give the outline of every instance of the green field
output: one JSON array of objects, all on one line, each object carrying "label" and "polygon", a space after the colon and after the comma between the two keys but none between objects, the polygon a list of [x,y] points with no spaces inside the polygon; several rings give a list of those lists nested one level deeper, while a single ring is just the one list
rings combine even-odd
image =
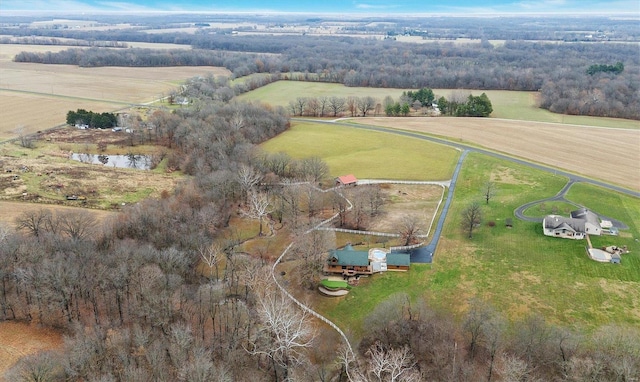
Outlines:
[{"label": "green field", "polygon": [[411,139],[388,133],[369,132],[324,124],[300,122],[294,122],[289,130],[266,142],[260,147],[269,152],[284,152],[297,159],[313,156],[321,157],[329,165],[332,176],[352,174],[359,178],[414,180],[450,180],[459,152],[453,148],[417,139]]},{"label": "green field", "polygon": [[[432,265],[413,265],[410,272],[378,275],[365,279],[344,298],[323,300],[317,309],[341,326],[359,334],[363,320],[378,303],[395,293],[404,292],[416,301],[425,300],[430,306],[464,313],[469,298],[476,297],[488,300],[512,319],[518,319],[534,312],[542,313],[550,322],[591,328],[610,322],[640,324],[640,244],[634,240],[640,237],[640,203],[637,199],[583,184],[574,184],[567,197],[570,201],[624,222],[631,227],[618,237],[593,237],[594,246],[611,245],[627,245],[631,253],[624,255],[621,265],[596,263],[587,257],[585,249],[586,241],[565,240],[543,236],[541,224],[518,221],[512,213],[520,205],[555,195],[567,182],[567,178],[473,153],[467,157],[460,175],[453,204],[447,218],[447,223]],[[296,158],[314,155],[320,156],[329,163],[333,175],[353,173],[360,177],[408,179],[443,179],[449,177],[458,151],[429,143],[394,135],[321,124],[295,122],[291,130],[262,145],[269,152],[284,151]],[[484,215],[483,224],[475,231],[473,240],[468,240],[460,228],[460,211],[473,201],[481,201]],[[571,204],[553,202],[528,212],[533,216],[542,215],[556,207],[560,215],[571,209]],[[496,194],[486,206],[482,200],[481,187],[488,180],[493,180],[496,186]],[[513,228],[504,227],[506,218],[513,219]]]},{"label": "green field", "polygon": [[[484,91],[492,102],[494,110],[491,117],[498,118],[569,124],[638,129],[640,125],[638,121],[598,117],[574,116],[553,113],[537,107],[537,92],[502,91],[492,90],[485,91],[470,90],[468,92],[478,96]],[[262,102],[275,106],[287,107],[290,101],[293,101],[299,97],[320,97],[324,96],[355,97],[372,96],[381,102],[387,95],[397,100],[405,89],[353,87],[348,87],[338,84],[315,82],[291,81],[278,81],[239,96],[237,99],[241,100]],[[455,90],[443,89],[434,89],[435,95],[448,97]]]}]

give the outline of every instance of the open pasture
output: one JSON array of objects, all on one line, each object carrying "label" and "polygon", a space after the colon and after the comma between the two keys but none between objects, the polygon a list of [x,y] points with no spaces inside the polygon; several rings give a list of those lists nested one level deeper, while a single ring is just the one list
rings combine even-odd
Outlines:
[{"label": "open pasture", "polygon": [[634,190],[640,190],[640,172],[637,167],[640,162],[640,130],[632,129],[613,129],[592,127],[492,119],[443,117],[437,118],[388,118],[359,118],[356,122],[374,125],[421,132],[441,136],[457,142],[481,146],[516,157],[523,158],[536,162],[621,185]]},{"label": "open pasture", "polygon": [[293,122],[290,129],[260,146],[269,153],[284,152],[297,159],[313,156],[321,157],[329,166],[331,175],[336,176],[352,174],[359,178],[396,179],[401,180],[450,180],[459,153],[455,149],[421,140],[411,139],[393,134],[370,132],[323,124]]}]

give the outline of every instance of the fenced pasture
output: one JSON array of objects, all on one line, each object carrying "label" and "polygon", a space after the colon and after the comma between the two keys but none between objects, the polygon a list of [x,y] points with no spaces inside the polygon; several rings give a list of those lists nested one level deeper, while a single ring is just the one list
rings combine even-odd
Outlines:
[{"label": "fenced pasture", "polygon": [[447,180],[451,178],[459,152],[452,148],[416,139],[410,139],[392,134],[380,133],[314,123],[293,122],[289,130],[266,142],[261,147],[271,153],[285,152],[294,158],[303,158],[313,156],[321,157],[329,166],[331,175],[336,176],[352,174],[359,178],[367,178],[409,180]]},{"label": "fenced pasture", "polygon": [[46,129],[64,123],[67,111],[81,108],[98,112],[109,111],[125,108],[133,104],[150,103],[165,96],[183,81],[189,78],[210,73],[214,75],[230,75],[227,69],[216,67],[170,67],[136,68],[111,67],[85,68],[69,65],[53,65],[11,62],[12,58],[21,51],[58,51],[70,47],[54,46],[22,45],[2,44],[0,48],[0,108],[2,116],[0,120],[0,140],[17,137],[16,128],[22,125],[27,133]]},{"label": "fenced pasture", "polygon": [[640,161],[640,129],[612,129],[592,127],[480,118],[459,118],[451,117],[429,118],[381,118],[359,118],[356,122],[374,125],[421,132],[445,137],[455,142],[477,145],[516,157],[523,158],[550,166],[614,183],[635,190],[640,190],[640,173],[637,168]]},{"label": "fenced pasture", "polygon": [[[637,308],[640,304],[640,244],[634,240],[640,236],[636,222],[640,215],[640,202],[635,198],[582,185],[568,195],[568,199],[630,224],[631,228],[618,237],[593,237],[594,245],[627,245],[630,250],[619,265],[598,263],[589,259],[585,251],[586,241],[552,238],[543,235],[541,224],[521,221],[514,217],[513,211],[522,204],[554,195],[565,185],[566,178],[471,152],[467,158],[460,175],[453,204],[449,212],[446,225],[432,264],[414,264],[408,273],[391,272],[361,280],[359,286],[353,289],[348,299],[320,299],[317,309],[339,325],[358,334],[364,330],[363,321],[381,301],[396,293],[406,293],[416,304],[424,300],[428,306],[453,312],[461,317],[466,312],[469,299],[478,298],[489,302],[510,319],[517,320],[534,313],[542,314],[549,323],[590,329],[610,323],[640,325]],[[460,225],[462,210],[473,201],[481,202],[483,219],[470,241]],[[488,179],[494,180],[496,193],[487,206],[482,199],[481,185]],[[508,217],[514,222],[511,228],[504,226]]]}]

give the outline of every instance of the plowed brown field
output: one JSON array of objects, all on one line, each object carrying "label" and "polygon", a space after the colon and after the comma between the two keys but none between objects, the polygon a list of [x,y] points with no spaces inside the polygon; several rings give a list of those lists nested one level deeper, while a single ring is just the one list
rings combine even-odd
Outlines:
[{"label": "plowed brown field", "polygon": [[22,357],[31,354],[36,353],[41,350],[46,350],[59,348],[62,344],[62,335],[54,330],[16,322],[0,322],[0,381],[4,381],[3,377],[6,371]]},{"label": "plowed brown field", "polygon": [[389,127],[438,135],[459,143],[478,145],[502,153],[620,185],[640,192],[640,129],[625,129],[607,128],[485,118],[459,118],[449,117],[427,118],[402,118],[375,117],[356,119],[358,123]]},{"label": "plowed brown field", "polygon": [[71,65],[51,65],[13,62],[13,57],[21,51],[59,51],[70,47],[50,46],[0,44],[0,117],[0,140],[18,137],[17,127],[23,127],[23,133],[31,133],[49,128],[65,122],[67,111],[81,108],[97,112],[111,111],[119,109],[133,103],[147,103],[162,97],[172,90],[177,88],[180,83],[192,77],[206,75],[210,73],[216,76],[231,74],[227,69],[218,67],[173,67],[139,68],[117,67],[82,68]]}]

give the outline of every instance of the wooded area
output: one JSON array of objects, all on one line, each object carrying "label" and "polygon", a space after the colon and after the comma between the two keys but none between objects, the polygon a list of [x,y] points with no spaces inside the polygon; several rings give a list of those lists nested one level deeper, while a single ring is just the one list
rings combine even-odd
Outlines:
[{"label": "wooded area", "polygon": [[[199,99],[192,108],[154,112],[149,121],[155,142],[173,148],[169,165],[193,176],[174,191],[129,207],[114,220],[101,225],[85,213],[54,213],[45,209],[24,213],[17,221],[20,231],[0,230],[0,320],[21,320],[59,328],[67,334],[63,350],[42,352],[22,359],[6,376],[11,380],[126,380],[189,381],[322,380],[389,380],[395,375],[400,380],[489,380],[631,380],[640,370],[638,330],[615,326],[603,327],[592,335],[550,325],[537,315],[511,323],[483,302],[473,302],[464,322],[456,323],[450,312],[439,312],[401,296],[392,296],[370,314],[364,326],[370,329],[359,343],[355,359],[338,347],[340,339],[313,322],[272,284],[268,248],[258,248],[251,253],[240,251],[242,239],[229,225],[231,219],[245,211],[251,219],[262,219],[267,211],[288,230],[294,243],[289,258],[299,260],[300,288],[312,287],[325,251],[335,246],[335,238],[322,231],[302,235],[316,220],[323,202],[346,212],[345,200],[336,194],[323,201],[321,194],[303,186],[300,181],[319,182],[327,173],[326,165],[316,158],[297,161],[284,154],[262,154],[255,145],[287,129],[288,120],[283,110],[221,101],[218,92],[225,92],[224,82],[218,84],[211,78],[192,79],[192,96]],[[337,219],[346,226],[365,227],[368,216],[380,208],[379,194],[373,189],[358,188],[357,213]],[[276,200],[270,208],[260,208],[260,195],[266,193]]]},{"label": "wooded area", "polygon": [[[87,66],[168,66],[200,65],[223,66],[233,72],[235,79],[255,73],[271,73],[281,79],[330,82],[353,86],[413,89],[424,88],[541,91],[540,106],[558,113],[640,119],[640,58],[636,53],[638,44],[590,42],[561,43],[509,40],[495,46],[487,40],[477,43],[460,44],[451,42],[407,43],[387,39],[382,40],[340,36],[324,37],[292,35],[283,36],[214,34],[202,34],[173,37],[172,42],[192,44],[194,50],[102,49],[71,49],[57,53],[19,53],[14,61]],[[624,70],[587,73],[594,62],[604,65],[623,65]],[[123,38],[120,32],[113,32],[109,39]]]}]

